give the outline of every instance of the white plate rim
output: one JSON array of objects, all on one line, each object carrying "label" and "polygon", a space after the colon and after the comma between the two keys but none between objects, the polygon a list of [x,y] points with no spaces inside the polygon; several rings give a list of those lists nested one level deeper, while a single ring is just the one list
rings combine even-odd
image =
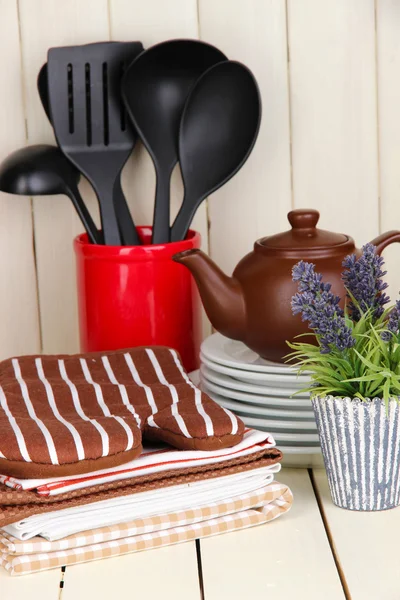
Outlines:
[{"label": "white plate rim", "polygon": [[[284,429],[290,429],[295,430],[297,429],[299,433],[304,433],[304,430],[308,430],[308,434],[314,431],[317,431],[317,427],[315,422],[309,421],[295,421],[287,420],[283,419],[274,421],[262,416],[257,417],[257,415],[251,416],[239,414],[235,412],[242,420],[247,419],[253,419],[256,421],[260,421],[260,425],[267,428],[272,432],[275,428],[285,433]],[[212,399],[225,408],[233,411],[233,409],[226,405],[226,403],[222,400],[217,399],[215,394]],[[299,424],[307,424],[307,427],[299,427]]]},{"label": "white plate rim", "polygon": [[296,367],[282,363],[277,363],[258,357],[258,359],[264,361],[264,364],[257,364],[250,362],[246,363],[234,358],[230,358],[223,344],[237,344],[242,346],[244,350],[252,354],[257,358],[257,354],[250,349],[244,343],[237,340],[233,340],[224,336],[218,332],[207,337],[201,344],[201,352],[210,360],[219,364],[241,370],[258,372],[276,374],[284,374],[296,376]]},{"label": "white plate rim", "polygon": [[[224,397],[221,396],[220,401],[224,403],[223,406],[234,412],[237,411],[240,415],[241,413],[268,418],[269,416],[284,420],[286,417],[290,420],[294,420],[299,419],[303,422],[313,420],[315,423],[315,419],[313,411],[284,409],[280,410],[269,407],[265,407],[261,405],[255,405],[237,400]],[[267,414],[257,411],[265,411]]]},{"label": "white plate rim", "polygon": [[[254,396],[268,397],[275,396],[282,397],[291,396],[299,390],[288,388],[284,388],[264,386],[257,386],[249,383],[233,380],[223,381],[220,376],[226,376],[222,373],[214,372],[210,368],[203,364],[200,369],[200,375],[201,377],[219,387],[229,391],[234,390]],[[289,399],[309,399],[309,395],[305,393],[301,393]]]},{"label": "white plate rim", "polygon": [[280,444],[278,448],[282,451],[283,457],[283,462],[284,462],[286,454],[296,454],[300,455],[317,454],[322,454],[320,446],[292,446],[288,445]]},{"label": "white plate rim", "polygon": [[[288,406],[289,409],[294,407],[298,408],[302,407],[306,410],[311,404],[311,400],[306,398],[296,399],[288,399],[281,397],[273,397],[261,396],[256,398],[248,394],[242,392],[238,392],[234,390],[222,389],[211,382],[205,381],[201,381],[201,386],[205,393],[211,392],[226,398],[247,402],[254,405],[269,406],[269,405],[276,406]],[[207,387],[209,383],[211,383],[210,387]],[[217,389],[212,389],[211,385]]]},{"label": "white plate rim", "polygon": [[[277,443],[278,448],[279,446],[280,440],[285,440],[294,444],[297,442],[312,442],[319,443],[319,437],[318,433],[286,433],[279,430],[279,431],[272,429],[267,425],[268,431],[272,435]],[[264,427],[263,423],[259,423],[260,419],[246,418],[241,417],[246,426],[251,427],[257,429],[257,427]],[[258,422],[254,424],[255,420]]]},{"label": "white plate rim", "polygon": [[200,357],[201,363],[204,364],[213,370],[229,376],[240,381],[252,383],[274,383],[272,382],[294,385],[299,384],[300,388],[302,383],[305,385],[311,381],[308,375],[301,375],[297,376],[281,374],[280,376],[266,373],[256,373],[243,371],[215,363],[206,357],[201,352]]}]

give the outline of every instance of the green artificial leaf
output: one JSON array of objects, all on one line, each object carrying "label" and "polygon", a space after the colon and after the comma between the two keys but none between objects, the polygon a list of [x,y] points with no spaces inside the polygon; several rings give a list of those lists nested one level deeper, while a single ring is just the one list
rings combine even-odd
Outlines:
[{"label": "green artificial leaf", "polygon": [[352,379],[343,380],[346,382],[363,382],[376,381],[377,377],[375,374],[370,374],[372,375],[367,375],[359,377],[351,378]]},{"label": "green artificial leaf", "polygon": [[372,370],[376,372],[379,372],[380,370],[378,366],[373,364],[372,362],[365,357],[363,357],[355,348],[354,351],[357,355],[363,364],[370,368]]}]

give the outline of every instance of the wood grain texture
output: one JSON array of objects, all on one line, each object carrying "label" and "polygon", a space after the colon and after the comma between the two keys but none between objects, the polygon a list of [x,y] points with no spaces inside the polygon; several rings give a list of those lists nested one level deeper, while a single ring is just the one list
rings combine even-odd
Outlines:
[{"label": "wood grain texture", "polygon": [[[72,244],[73,237],[83,229],[68,198],[61,196],[34,198],[35,241],[38,270],[40,310],[41,317],[43,348],[44,353],[75,352],[79,350],[75,276],[75,261]],[[41,105],[36,87],[37,74],[42,64],[46,61],[48,47],[95,42],[109,39],[108,7],[107,0],[70,0],[66,3],[52,0],[38,0],[33,3],[29,0],[20,0],[20,16],[24,82],[26,98],[26,114],[29,143],[54,143],[54,138]],[[84,194],[86,199],[93,194],[87,194],[88,185]],[[92,196],[91,207],[95,204]]]},{"label": "wood grain texture", "polygon": [[396,532],[400,526],[400,509],[374,512],[358,512],[338,508],[332,502],[327,478],[324,469],[313,470],[316,486],[319,494],[329,530],[332,537],[336,555],[341,567],[352,600],[373,600],[377,599],[396,600],[399,596],[400,567],[397,552],[397,538],[390,532]]},{"label": "wood grain texture", "polygon": [[288,0],[288,31],[290,62],[293,180],[294,202],[296,207],[312,207],[321,210],[320,227],[353,235],[358,245],[371,240],[379,231],[377,121],[375,63],[375,37],[374,0],[302,0]]},{"label": "wood grain texture", "polygon": [[[0,359],[23,353],[32,353],[40,351],[40,337],[32,219],[31,202],[29,198],[0,193]],[[0,55],[4,61],[0,70],[1,109],[0,114],[0,161],[4,159],[8,153],[24,146],[26,142],[21,74],[21,61],[17,4],[16,0],[0,0]]]},{"label": "wood grain texture", "polygon": [[269,599],[274,600],[294,598],[336,600],[344,599],[344,595],[324,528],[307,470],[286,469],[279,473],[278,480],[289,485],[294,495],[294,503],[289,513],[270,523],[249,529],[207,539],[200,541],[205,595],[206,600],[220,600],[225,597],[234,600],[250,599],[255,600]]},{"label": "wood grain texture", "polygon": [[[381,219],[381,230],[400,229],[400,120],[399,116],[400,98],[400,38],[399,34],[400,22],[400,3],[396,0],[378,0],[376,17],[377,23],[377,72],[378,94],[379,138]],[[400,271],[398,267],[400,258],[400,247],[396,243],[384,252],[388,272],[389,292],[393,302],[399,298],[400,284]]]},{"label": "wood grain texture", "polygon": [[40,600],[61,600],[60,593],[60,581],[62,576],[61,569],[56,569],[18,577],[11,576],[2,568],[0,568],[0,596],[1,600],[36,600],[40,598]]},{"label": "wood grain texture", "polygon": [[245,63],[253,72],[260,86],[263,105],[263,115],[259,136],[252,154],[239,173],[209,199],[210,233],[210,248],[213,259],[224,269],[230,273],[240,258],[251,250],[255,240],[286,227],[286,215],[291,207],[290,164],[290,146],[285,1],[281,0],[248,0],[244,2],[232,2],[228,0],[199,0],[199,23],[201,39],[217,46],[230,58]]},{"label": "wood grain texture", "polygon": [[127,598],[144,597],[148,600],[158,600],[162,598],[168,600],[200,600],[200,594],[195,543],[186,543],[173,546],[140,552],[84,564],[67,567],[64,579],[64,587],[61,600],[85,600],[92,598],[99,600],[108,600],[115,597],[123,599]]}]

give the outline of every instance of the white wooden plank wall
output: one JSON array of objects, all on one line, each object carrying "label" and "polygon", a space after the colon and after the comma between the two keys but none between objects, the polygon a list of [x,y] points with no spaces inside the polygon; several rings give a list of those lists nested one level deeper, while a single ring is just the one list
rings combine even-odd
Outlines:
[{"label": "white wooden plank wall", "polygon": [[[385,229],[400,228],[400,111],[400,5],[398,0],[225,0],[67,0],[0,0],[0,160],[13,150],[27,143],[51,142],[53,137],[36,92],[36,76],[50,46],[110,39],[140,39],[146,46],[173,37],[196,37],[218,45],[231,58],[245,62],[253,70],[259,82],[263,99],[263,122],[256,148],[242,171],[202,207],[194,225],[203,233],[203,246],[224,269],[230,271],[256,238],[286,228],[286,213],[293,207],[317,207],[321,212],[321,226],[354,235],[360,245]],[[0,358],[28,352],[72,352],[78,350],[78,340],[74,261],[71,239],[81,228],[67,197],[29,198],[0,195]],[[150,223],[154,190],[154,169],[145,151],[138,147],[124,172],[124,187],[137,223]],[[399,247],[387,251],[392,294],[400,290]],[[177,210],[183,192],[178,171],[173,177],[173,213]],[[96,201],[87,187],[82,191],[96,213]]]}]

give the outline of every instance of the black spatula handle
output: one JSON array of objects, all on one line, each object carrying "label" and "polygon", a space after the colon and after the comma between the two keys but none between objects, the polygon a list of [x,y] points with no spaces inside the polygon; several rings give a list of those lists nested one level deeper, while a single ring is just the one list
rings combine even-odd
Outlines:
[{"label": "black spatula handle", "polygon": [[[91,181],[98,199],[99,201],[100,215],[105,245],[111,245],[118,246],[122,245],[114,202],[113,194],[114,190],[114,181],[107,172],[106,164],[104,165],[104,169],[96,179]],[[100,153],[97,159],[99,162],[107,160],[104,154],[100,157]]]},{"label": "black spatula handle", "polygon": [[141,243],[128,206],[122,189],[120,176],[118,177],[115,183],[113,195],[114,200],[115,210],[117,215],[122,243],[129,246],[140,245]]},{"label": "black spatula handle", "polygon": [[73,187],[70,185],[68,189],[70,198],[81,220],[88,235],[88,239],[89,239],[91,243],[98,244],[102,244],[102,237],[101,232],[99,232],[83,200],[77,187]]}]

